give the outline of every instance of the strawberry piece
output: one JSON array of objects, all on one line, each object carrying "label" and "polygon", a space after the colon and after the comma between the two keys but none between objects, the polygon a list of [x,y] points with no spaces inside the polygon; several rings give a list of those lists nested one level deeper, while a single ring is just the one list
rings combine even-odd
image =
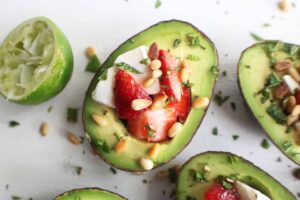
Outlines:
[{"label": "strawberry piece", "polygon": [[148,56],[150,59],[151,60],[157,59],[159,55],[159,52],[157,43],[154,42],[150,47],[148,52]]},{"label": "strawberry piece", "polygon": [[183,87],[182,90],[182,94],[180,102],[176,103],[175,108],[177,113],[178,119],[180,122],[184,122],[186,119],[190,111],[191,107],[191,92],[189,88],[187,87]]},{"label": "strawberry piece", "polygon": [[165,109],[163,108],[157,110],[151,111],[153,110],[148,110],[142,113],[141,115],[134,119],[128,121],[127,127],[129,132],[133,135],[139,139],[155,142],[157,142],[164,141],[168,139],[168,131],[174,122],[175,123],[177,118],[175,108],[172,106],[167,106],[169,107]]},{"label": "strawberry piece", "polygon": [[298,106],[300,103],[300,91],[297,91],[295,95],[296,99],[296,102]]},{"label": "strawberry piece", "polygon": [[151,98],[140,84],[135,81],[132,76],[123,70],[119,69],[115,76],[114,100],[115,101],[116,111],[120,119],[131,119],[135,118],[146,110],[147,109],[139,110],[141,111],[136,111],[131,108],[131,102],[135,99],[146,99],[151,100]]},{"label": "strawberry piece", "polygon": [[168,71],[176,71],[176,61],[174,57],[168,52],[164,50],[160,50],[159,53],[159,59],[161,62],[161,68],[160,68],[165,75]]},{"label": "strawberry piece", "polygon": [[179,102],[181,100],[182,90],[182,84],[179,77],[179,73],[175,71],[173,73],[172,71],[169,75],[163,74],[160,79],[161,86],[166,94],[172,99],[174,100],[174,99]]},{"label": "strawberry piece", "polygon": [[227,189],[223,187],[220,183],[216,183],[204,194],[205,198],[205,200],[238,200],[240,199],[237,193],[236,189]]}]

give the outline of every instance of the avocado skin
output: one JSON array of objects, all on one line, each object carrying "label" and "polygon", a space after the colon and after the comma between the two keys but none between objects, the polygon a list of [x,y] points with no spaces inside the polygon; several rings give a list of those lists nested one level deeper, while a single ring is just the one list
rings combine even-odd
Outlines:
[{"label": "avocado skin", "polygon": [[[180,176],[186,169],[191,162],[204,156],[208,156],[212,157],[217,156],[227,156],[225,157],[232,156],[238,158],[238,161],[235,162],[240,162],[246,164],[251,167],[252,167],[257,170],[262,172],[264,176],[272,179],[272,181],[283,189],[286,195],[287,196],[283,199],[286,200],[296,200],[296,198],[289,190],[273,177],[269,174],[251,162],[247,160],[242,157],[229,152],[217,151],[208,151],[201,153],[197,154],[192,157],[187,161],[184,164],[181,168],[179,172],[178,179],[176,185],[176,200],[180,200],[184,199],[179,197],[182,193],[179,188]],[[259,190],[262,189],[270,189],[272,190],[274,188],[268,188],[267,183],[268,182],[264,181],[264,185],[260,185],[260,186],[265,188],[255,188]],[[281,199],[277,199],[272,196],[271,200],[283,200]],[[214,166],[218,164],[219,163],[214,163]],[[229,165],[231,164],[227,163],[225,164]],[[222,174],[219,175],[222,176]],[[251,174],[248,175],[251,176]]]},{"label": "avocado skin", "polygon": [[[67,195],[74,192],[81,192],[96,191],[101,192],[110,193],[112,196],[111,198],[113,198],[113,196],[119,196],[118,200],[127,200],[126,198],[120,195],[107,190],[101,189],[96,187],[92,187],[90,188],[84,188],[74,189],[63,193],[55,197],[53,200],[63,200],[62,198]],[[110,199],[112,200],[116,200],[115,199]]]},{"label": "avocado skin", "polygon": [[[219,71],[219,56],[214,44],[205,34],[196,27],[190,23],[184,21],[172,19],[172,20],[158,22],[158,23],[151,26],[143,30],[131,37],[121,44],[110,54],[106,60],[102,65],[103,66],[109,66],[105,68],[101,67],[99,69],[93,78],[90,84],[86,93],[86,96],[83,105],[82,120],[83,118],[84,128],[85,132],[87,133],[86,121],[84,116],[86,107],[85,106],[85,105],[88,100],[87,96],[90,96],[97,83],[97,78],[101,76],[101,74],[105,72],[105,70],[109,68],[111,66],[107,64],[110,62],[110,58],[114,56],[116,50],[117,50],[124,45],[129,42],[134,38],[146,31],[152,28],[166,23],[175,22],[182,23],[186,25],[191,27],[201,34],[204,39],[210,44],[214,51],[215,61],[215,66]],[[94,144],[92,140],[89,140],[91,145],[93,149],[101,159],[105,161],[108,164],[118,169],[131,172],[143,172],[147,171],[141,168],[133,169],[127,169],[116,165],[108,159],[107,159],[100,153],[98,151],[95,144]],[[200,121],[197,125],[197,127],[193,133],[192,137],[190,138],[188,142],[185,143],[183,148],[182,148],[168,160],[164,162],[154,166],[153,169],[154,169],[168,163],[178,155],[191,141],[198,129],[202,122],[209,107],[210,103],[209,101],[209,104],[205,110],[203,111],[203,115],[201,120]],[[210,100],[214,92],[215,87],[218,77],[218,75],[217,75],[213,84],[212,83],[212,88],[211,92],[209,96],[207,96]]]},{"label": "avocado skin", "polygon": [[[265,45],[279,42],[279,40],[268,40],[260,42],[259,42],[252,45],[243,50],[239,59],[239,61],[237,67],[237,81],[240,93],[244,102],[245,107],[251,112],[253,117],[262,129],[267,136],[280,151],[293,162],[299,166],[300,166],[300,160],[298,161],[297,161],[291,156],[284,151],[276,141],[275,143],[273,139],[268,133],[260,122],[256,117],[253,110],[252,110],[247,102],[247,100],[244,93],[243,92],[241,84],[240,75],[239,77],[241,65],[240,67],[240,65],[244,55],[247,51],[260,45]],[[295,46],[294,44],[283,42],[284,45],[293,46]],[[299,46],[299,45],[295,45],[297,46]]]}]

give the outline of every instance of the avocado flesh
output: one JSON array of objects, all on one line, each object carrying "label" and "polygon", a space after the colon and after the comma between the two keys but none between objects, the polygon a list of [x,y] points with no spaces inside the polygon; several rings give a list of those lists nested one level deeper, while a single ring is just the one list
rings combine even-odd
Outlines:
[{"label": "avocado flesh", "polygon": [[55,198],[54,200],[96,200],[126,200],[126,199],[118,195],[111,192],[95,188],[87,188],[85,189],[78,189],[67,192]]},{"label": "avocado flesh", "polygon": [[[104,69],[111,67],[118,56],[130,50],[143,45],[150,46],[153,42],[157,43],[160,49],[169,49],[172,54],[183,59],[191,54],[199,56],[201,59],[198,61],[191,61],[192,74],[189,81],[194,84],[191,89],[192,96],[202,96],[211,97],[216,79],[216,76],[210,70],[212,66],[218,66],[218,56],[213,44],[206,36],[190,24],[181,21],[171,20],[173,21],[161,22],[145,30],[129,39],[115,50],[104,63],[93,79],[88,89],[84,104],[83,115],[84,126],[88,137],[97,153],[108,163],[120,169],[131,171],[144,171],[137,161],[141,158],[147,157],[148,149],[154,144],[139,140],[131,136],[122,122],[118,119],[114,109],[112,109],[102,104],[97,103],[91,98],[91,94],[98,82],[98,77],[103,73]],[[176,137],[169,141],[160,144],[160,152],[154,161],[154,168],[169,161],[173,158],[190,142],[205,114],[205,109],[192,109],[187,119],[184,124],[183,130]],[[103,152],[100,148],[95,145],[97,140],[105,140],[109,147],[113,148],[118,141],[118,137],[124,137],[127,141],[125,152],[119,153],[112,152],[108,153]],[[94,113],[102,114],[106,110],[107,112],[106,117],[110,123],[105,127],[98,127],[90,116]],[[199,35],[201,45],[205,48],[205,50],[199,47],[190,47],[186,37],[191,33]],[[173,48],[174,39],[181,39],[182,41],[178,48]]]},{"label": "avocado flesh", "polygon": [[[280,48],[278,41],[266,41],[268,42],[259,43],[252,46],[248,48],[243,52],[238,65],[238,79],[242,94],[244,98],[255,117],[259,122],[265,131],[268,135],[283,153],[284,153],[297,164],[300,164],[300,145],[296,142],[300,138],[294,130],[291,130],[288,134],[286,133],[287,127],[286,125],[281,125],[276,123],[272,117],[267,113],[266,109],[272,104],[269,100],[263,104],[260,99],[262,95],[254,95],[263,88],[269,75],[271,72],[271,60],[265,50],[268,46],[273,45],[279,46],[277,51],[275,51],[274,56],[275,60],[282,60],[288,57],[292,57],[296,66],[300,66],[300,51],[292,56],[285,50],[293,46],[298,47],[295,45],[282,43]],[[293,146],[289,148],[286,148],[285,144],[287,144],[292,142]]]},{"label": "avocado flesh", "polygon": [[[242,158],[227,152],[206,152],[197,155],[193,157],[188,161],[184,165],[179,173],[177,185],[177,200],[187,200],[187,196],[193,197],[197,200],[203,200],[205,192],[215,183],[215,179],[221,176],[227,177],[233,174],[237,174],[237,179],[255,189],[263,193],[273,200],[297,200],[290,191],[289,191],[276,180],[265,172],[254,165],[250,162]],[[204,166],[208,167],[211,171],[206,173],[207,182],[203,183],[195,182],[194,178],[192,175],[192,170],[198,170],[203,172]]]}]

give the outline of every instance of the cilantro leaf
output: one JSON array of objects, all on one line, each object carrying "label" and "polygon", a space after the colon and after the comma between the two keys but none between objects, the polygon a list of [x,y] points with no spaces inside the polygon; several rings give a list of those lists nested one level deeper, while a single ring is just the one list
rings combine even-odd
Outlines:
[{"label": "cilantro leaf", "polygon": [[101,65],[101,63],[99,59],[96,55],[93,55],[89,60],[89,61],[85,69],[85,71],[91,72],[95,73],[99,68]]},{"label": "cilantro leaf", "polygon": [[131,66],[126,63],[122,62],[119,63],[117,63],[116,66],[124,70],[124,71],[133,73],[138,74],[144,74],[133,67]]}]

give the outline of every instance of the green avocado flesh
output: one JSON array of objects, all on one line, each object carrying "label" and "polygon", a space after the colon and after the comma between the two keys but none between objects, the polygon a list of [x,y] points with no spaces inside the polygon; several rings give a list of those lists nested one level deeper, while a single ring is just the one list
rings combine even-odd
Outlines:
[{"label": "green avocado flesh", "polygon": [[8,100],[14,102],[21,104],[37,104],[46,101],[60,92],[65,86],[71,77],[73,66],[73,60],[72,51],[68,41],[59,28],[51,21],[47,18],[43,17],[38,17],[27,20],[18,26],[8,35],[0,46],[0,94]]},{"label": "green avocado flesh", "polygon": [[[117,117],[115,110],[101,104],[97,103],[92,99],[91,95],[98,82],[98,77],[100,77],[104,70],[112,66],[116,58],[120,55],[128,51],[143,45],[150,46],[153,42],[157,43],[160,49],[170,50],[171,54],[178,57],[182,60],[190,55],[194,55],[200,58],[195,61],[191,61],[192,74],[189,81],[194,85],[191,87],[192,97],[201,96],[205,96],[211,98],[214,86],[217,76],[218,56],[213,44],[208,38],[191,24],[179,21],[174,20],[163,22],[156,24],[129,39],[116,49],[108,58],[101,67],[93,79],[88,89],[84,104],[83,114],[83,118],[86,134],[90,140],[92,145],[98,154],[108,163],[120,169],[131,171],[145,171],[141,167],[138,161],[141,158],[146,158],[149,148],[153,146],[153,143],[143,141],[136,139],[129,134],[124,125]],[[177,155],[187,145],[194,135],[204,116],[206,109],[192,109],[184,125],[182,130],[176,137],[171,140],[160,144],[158,156],[154,159],[154,167],[159,166],[169,161]],[[108,153],[107,149],[112,149],[120,137],[126,139],[127,143],[124,152],[118,153],[111,151]],[[108,121],[107,127],[100,127],[93,121],[91,117],[94,113],[104,116]],[[198,37],[202,47],[191,47],[187,35],[192,34]],[[176,49],[173,45],[176,38],[182,41]],[[105,112],[105,116],[102,114]]]},{"label": "green avocado flesh", "polygon": [[266,110],[272,105],[277,103],[272,94],[270,95],[270,99],[264,102],[262,100],[262,95],[257,93],[264,88],[269,76],[274,69],[271,67],[273,63],[279,60],[291,60],[293,63],[293,67],[300,68],[300,50],[299,46],[275,41],[267,41],[265,42],[256,44],[250,47],[243,52],[238,66],[238,77],[241,90],[243,96],[255,117],[259,122],[265,131],[282,152],[283,152],[296,163],[300,165],[300,145],[296,143],[300,138],[300,137],[293,128],[289,130],[286,124],[278,124]]},{"label": "green avocado flesh", "polygon": [[[197,200],[203,200],[205,192],[211,187],[217,178],[222,177],[229,177],[233,179],[232,177],[263,193],[273,200],[295,200],[296,198],[283,186],[276,180],[262,170],[257,167],[250,162],[233,154],[224,152],[204,152],[193,157],[184,165],[179,173],[177,185],[177,200],[186,200],[190,199]],[[194,174],[196,172],[203,174],[206,180],[202,182],[197,181]],[[204,168],[209,170],[205,171]]]},{"label": "green avocado flesh", "polygon": [[67,192],[55,198],[54,200],[125,200],[125,198],[111,192],[95,188],[88,188],[86,189],[78,189]]}]

